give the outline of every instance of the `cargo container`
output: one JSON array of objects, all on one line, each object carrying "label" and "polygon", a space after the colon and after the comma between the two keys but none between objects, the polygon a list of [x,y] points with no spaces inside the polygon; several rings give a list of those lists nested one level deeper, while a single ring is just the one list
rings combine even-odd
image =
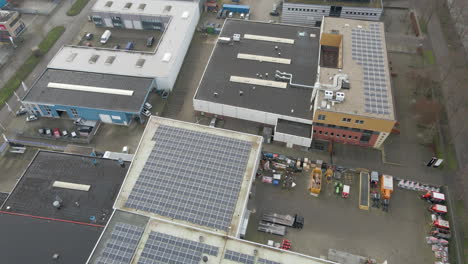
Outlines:
[{"label": "cargo container", "polygon": [[240,5],[224,4],[223,6],[223,10],[227,10],[234,13],[249,13],[250,11],[250,6],[246,5]]}]

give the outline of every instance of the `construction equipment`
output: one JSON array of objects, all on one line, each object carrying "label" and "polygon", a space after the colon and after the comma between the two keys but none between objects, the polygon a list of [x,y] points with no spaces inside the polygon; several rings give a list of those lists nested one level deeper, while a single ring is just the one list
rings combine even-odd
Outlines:
[{"label": "construction equipment", "polygon": [[431,191],[428,191],[427,193],[421,196],[421,198],[426,200],[427,201],[432,203],[443,204],[445,203],[445,196],[443,193]]},{"label": "construction equipment", "polygon": [[325,174],[325,176],[327,184],[331,183],[333,174],[333,170],[331,166],[329,166],[326,171]]},{"label": "construction equipment", "polygon": [[271,234],[283,236],[286,234],[286,226],[279,225],[262,221],[261,221],[257,229],[259,231]]},{"label": "construction equipment", "polygon": [[448,211],[446,206],[445,205],[435,204],[431,206],[428,209],[430,212],[435,213],[439,215],[445,215]]},{"label": "construction equipment", "polygon": [[393,176],[387,175],[382,175],[381,178],[381,189],[382,199],[387,199],[388,201],[391,197],[392,192],[393,194]]},{"label": "construction equipment", "polygon": [[317,167],[315,168],[314,168],[310,175],[310,180],[308,189],[310,190],[311,195],[318,197],[318,194],[319,196],[321,190],[322,176],[322,172],[321,168]]},{"label": "construction equipment", "polygon": [[368,172],[366,171],[361,171],[360,174],[360,188],[359,193],[360,191],[359,198],[360,196],[359,203],[359,208],[363,210],[369,210],[370,198],[369,192],[370,188],[370,176]]}]

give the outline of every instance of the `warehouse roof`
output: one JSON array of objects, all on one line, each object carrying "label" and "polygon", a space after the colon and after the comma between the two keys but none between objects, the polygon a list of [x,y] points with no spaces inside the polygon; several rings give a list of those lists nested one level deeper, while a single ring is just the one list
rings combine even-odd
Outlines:
[{"label": "warehouse roof", "polygon": [[[143,15],[147,17],[167,16],[172,17],[154,53],[111,49],[103,49],[94,47],[74,46],[63,46],[50,62],[48,67],[52,68],[104,73],[134,76],[153,77],[166,77],[172,72],[174,67],[180,67],[181,60],[177,59],[178,55],[184,57],[186,53],[181,53],[184,42],[187,41],[187,36],[192,36],[195,30],[199,17],[199,7],[197,2],[181,1],[166,1],[162,0],[158,1],[140,0],[133,1],[123,0],[98,0],[93,7],[93,12],[106,12],[139,16]],[[91,64],[87,61],[95,54],[97,54],[104,58],[111,56],[115,56],[114,62],[110,65],[105,63],[104,59],[100,60],[95,63]],[[141,66],[136,66],[143,58],[144,62]],[[112,2],[111,6],[107,8],[108,2]],[[144,10],[138,8],[144,5]],[[69,57],[75,54],[72,60]],[[129,4],[130,8],[124,8]]]},{"label": "warehouse roof", "polygon": [[115,208],[156,218],[194,226],[223,234],[231,234],[236,235],[245,209],[252,181],[256,172],[256,168],[261,147],[261,137],[163,118],[151,117],[148,123],[123,186],[115,204]]},{"label": "warehouse roof", "polygon": [[[131,113],[139,113],[153,84],[153,79],[149,78],[88,72],[66,70],[54,69],[46,69],[23,98],[23,101],[30,103],[48,104],[52,104],[72,106],[119,111]],[[104,56],[99,60],[105,60]]]},{"label": "warehouse roof", "polygon": [[292,121],[282,119],[278,119],[276,127],[275,126],[276,131],[281,133],[293,135],[301,137],[311,138],[312,134],[312,125],[303,123],[300,123]]},{"label": "warehouse roof", "polygon": [[341,54],[342,60],[342,69],[332,68],[320,67],[320,84],[331,84],[333,77],[338,74],[347,74],[349,77],[349,85],[350,89],[340,89],[345,95],[344,102],[340,103],[329,104],[325,107],[322,107],[322,102],[326,102],[324,92],[320,91],[317,98],[319,107],[324,111],[336,112],[382,119],[394,120],[395,117],[391,84],[390,79],[390,72],[386,45],[384,24],[381,22],[376,22],[329,17],[325,17],[322,26],[323,33],[339,34],[343,37]]},{"label": "warehouse roof", "polygon": [[382,0],[285,0],[285,2],[290,3],[302,4],[323,5],[337,6],[358,7],[378,8],[382,8]]},{"label": "warehouse roof", "polygon": [[[76,264],[83,264],[91,252],[104,227],[99,227],[38,218],[26,216],[16,215],[0,212],[0,232],[3,236],[0,240],[0,250],[5,263],[12,264],[37,263]],[[53,259],[53,254],[58,254],[58,259]]]},{"label": "warehouse roof", "polygon": [[[44,151],[39,151],[34,158],[3,205],[2,210],[10,212],[57,219],[105,225],[112,211],[112,206],[120,188],[130,163],[125,163],[126,167],[122,168],[116,161],[87,156]],[[82,184],[74,187],[82,187],[82,185],[90,185],[88,191],[53,186],[57,181],[63,183]],[[51,204],[56,200],[62,201],[62,206],[59,211]]]},{"label": "warehouse roof", "polygon": [[[178,264],[197,263],[220,264],[241,263],[252,264],[256,263],[263,264],[321,264],[333,262],[267,246],[239,239],[206,232],[193,228],[146,217],[116,210],[97,246],[90,258],[89,264],[106,263],[116,263],[117,258],[121,264],[140,263],[171,263]],[[202,262],[203,257],[208,259]],[[118,240],[114,238],[126,238]]]},{"label": "warehouse roof", "polygon": [[285,82],[275,81],[275,74],[277,70],[286,73],[292,74],[292,83],[313,86],[316,79],[320,30],[319,28],[228,19],[224,24],[220,38],[233,38],[233,34],[240,34],[241,38],[240,42],[235,41],[230,44],[226,44],[219,40],[214,49],[203,76],[194,99],[256,110],[310,120],[312,118],[311,103],[312,89],[293,87]]}]

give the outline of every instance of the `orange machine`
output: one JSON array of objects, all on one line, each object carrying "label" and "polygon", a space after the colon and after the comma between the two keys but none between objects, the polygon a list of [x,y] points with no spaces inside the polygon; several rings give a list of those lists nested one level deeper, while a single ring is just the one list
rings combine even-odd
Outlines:
[{"label": "orange machine", "polygon": [[311,195],[318,196],[321,190],[322,175],[322,171],[321,168],[317,167],[315,168],[314,168],[310,175],[309,189],[311,193]]},{"label": "orange machine", "polygon": [[382,199],[384,199],[389,200],[391,197],[392,192],[393,194],[393,176],[387,175],[382,175],[381,178],[381,193]]}]

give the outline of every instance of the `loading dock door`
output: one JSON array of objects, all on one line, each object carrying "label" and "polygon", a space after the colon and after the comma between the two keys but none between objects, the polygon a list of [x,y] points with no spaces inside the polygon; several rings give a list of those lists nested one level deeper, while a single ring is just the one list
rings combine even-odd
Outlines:
[{"label": "loading dock door", "polygon": [[100,114],[99,113],[100,120],[105,123],[113,123],[110,115]]}]

